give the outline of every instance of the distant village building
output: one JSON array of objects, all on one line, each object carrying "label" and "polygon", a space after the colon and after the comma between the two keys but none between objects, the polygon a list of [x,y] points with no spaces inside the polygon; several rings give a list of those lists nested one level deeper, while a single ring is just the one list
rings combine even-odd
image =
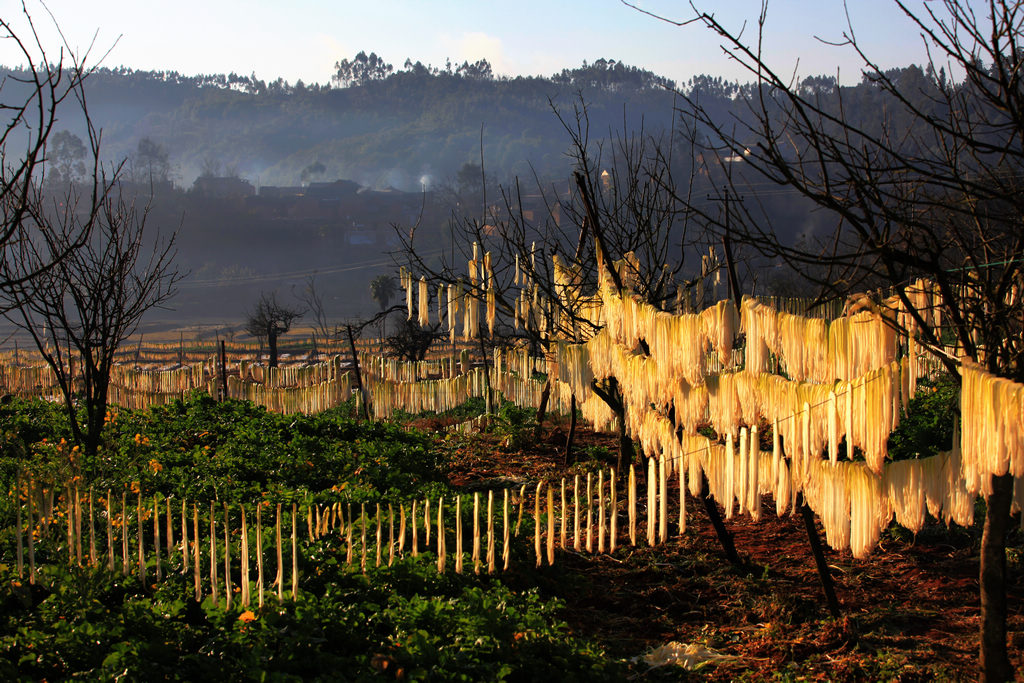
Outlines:
[{"label": "distant village building", "polygon": [[243,199],[255,195],[255,188],[249,181],[234,176],[228,177],[200,176],[193,182],[192,191],[198,195],[218,199]]}]

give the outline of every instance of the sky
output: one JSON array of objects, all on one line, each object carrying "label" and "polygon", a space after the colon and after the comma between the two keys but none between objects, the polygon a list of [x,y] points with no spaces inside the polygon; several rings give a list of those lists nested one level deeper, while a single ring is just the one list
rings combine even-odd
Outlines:
[{"label": "sky", "polygon": [[[170,3],[138,0],[62,0],[24,0],[51,57],[61,42],[53,27],[55,19],[72,49],[81,54],[92,44],[91,59],[109,67],[125,66],[141,70],[173,70],[187,75],[221,73],[256,74],[260,79],[328,83],[338,60],[373,50],[399,70],[407,58],[443,67],[447,59],[458,64],[487,58],[497,75],[548,75],[601,58],[620,60],[683,83],[694,74],[708,74],[744,82],[752,79],[722,52],[717,36],[699,24],[677,27],[651,17],[616,0],[494,2],[490,0],[289,0],[176,0]],[[849,24],[842,0],[778,0],[769,3],[765,33],[765,54],[780,73],[839,75],[844,84],[860,81],[861,62],[849,48],[826,45],[821,40],[840,42]],[[849,21],[866,51],[885,68],[923,62],[926,54],[920,37],[891,0],[848,0]],[[747,24],[747,34],[754,40],[760,0],[693,0],[701,10],[711,12],[728,28],[738,30]],[[640,8],[675,20],[684,20],[695,15],[688,2],[636,0]],[[19,0],[0,0],[1,17],[12,24],[18,36],[28,36]],[[0,64],[13,65],[24,61],[9,41],[1,41]]]}]

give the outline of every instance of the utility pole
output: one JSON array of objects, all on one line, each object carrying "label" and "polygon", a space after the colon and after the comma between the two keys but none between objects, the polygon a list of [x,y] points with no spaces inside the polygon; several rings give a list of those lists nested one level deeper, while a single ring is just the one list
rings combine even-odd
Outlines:
[{"label": "utility pole", "polygon": [[[719,198],[708,195],[708,201],[722,202],[724,213],[724,233],[722,237],[722,243],[726,261],[729,289],[729,298],[733,298],[738,312],[741,307],[741,293],[731,247],[731,214],[729,205],[731,200],[729,186],[724,186],[723,191],[723,196]],[[743,201],[742,195],[737,201]]]}]

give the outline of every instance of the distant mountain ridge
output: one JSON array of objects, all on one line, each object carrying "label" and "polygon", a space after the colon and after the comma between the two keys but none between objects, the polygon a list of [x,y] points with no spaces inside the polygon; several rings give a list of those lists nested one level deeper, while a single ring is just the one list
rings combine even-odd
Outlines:
[{"label": "distant mountain ridge", "polygon": [[[581,96],[586,103],[594,139],[643,121],[648,130],[666,129],[673,119],[673,81],[609,59],[548,77],[494,78],[486,61],[443,70],[408,61],[402,71],[366,75],[345,87],[266,82],[239,75],[185,76],[177,73],[100,68],[88,78],[87,93],[92,119],[103,131],[104,153],[112,159],[128,157],[144,137],[166,149],[176,184],[187,187],[206,169],[229,169],[256,184],[292,185],[311,179],[349,178],[367,187],[417,190],[452,178],[464,163],[479,163],[482,137],[485,168],[499,181],[536,172],[542,177],[565,177],[566,134],[552,107],[569,111]],[[65,121],[68,130],[81,134],[81,122]]]}]

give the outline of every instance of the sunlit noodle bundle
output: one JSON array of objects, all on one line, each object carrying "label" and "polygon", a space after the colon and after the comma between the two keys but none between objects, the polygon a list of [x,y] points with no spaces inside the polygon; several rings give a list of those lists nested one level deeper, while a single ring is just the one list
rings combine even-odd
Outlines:
[{"label": "sunlit noodle bundle", "polygon": [[987,496],[990,490],[992,476],[1001,476],[1008,472],[1019,479],[1024,473],[1024,385],[990,374],[975,364],[966,361],[962,367],[961,407],[963,475],[968,492],[975,493],[980,491]]},{"label": "sunlit noodle bundle", "polygon": [[731,366],[733,345],[739,326],[739,315],[734,304],[731,300],[717,302],[718,303],[706,309],[699,314],[702,335],[717,353],[720,361],[726,367]]}]

